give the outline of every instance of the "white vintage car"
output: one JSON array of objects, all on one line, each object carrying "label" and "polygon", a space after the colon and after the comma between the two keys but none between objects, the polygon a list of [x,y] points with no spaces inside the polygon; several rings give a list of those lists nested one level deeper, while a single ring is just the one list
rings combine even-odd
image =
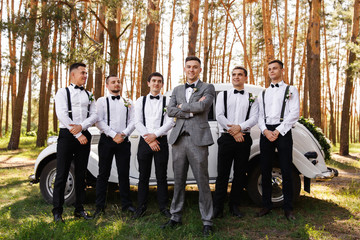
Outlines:
[{"label": "white vintage car", "polygon": [[[300,123],[296,123],[293,127],[292,131],[293,141],[293,163],[295,167],[293,171],[294,197],[295,201],[299,196],[301,187],[301,176],[303,174],[304,190],[309,192],[311,179],[320,180],[329,180],[338,175],[337,169],[327,168],[324,159],[324,153],[319,143],[309,131]],[[56,172],[56,143],[57,137],[52,136],[48,140],[48,147],[43,150],[39,155],[36,161],[34,169],[34,174],[29,177],[31,183],[40,183],[41,192],[44,198],[48,203],[52,203],[53,188]],[[261,205],[261,197],[262,193],[261,182],[261,170],[259,164],[259,160],[260,150],[259,145],[260,129],[256,126],[251,129],[251,135],[253,142],[249,159],[249,167],[247,173],[248,178],[247,191],[250,197],[256,204]],[[217,175],[217,156],[218,148],[215,140],[219,137],[219,131],[217,122],[215,118],[215,101],[209,113],[209,122],[212,134],[215,144],[209,147],[209,169],[210,183],[215,183]],[[91,150],[87,170],[87,182],[88,186],[95,186],[96,180],[98,173],[98,161],[99,161],[97,144],[101,135],[97,128],[92,127],[88,130],[92,133]],[[137,156],[138,144],[140,137],[139,133],[135,130],[129,138],[131,142],[130,185],[137,185],[139,176]],[[283,203],[282,184],[282,177],[280,167],[275,159],[272,173],[273,177],[272,182],[273,189],[272,194],[272,200],[275,206],[279,206]],[[69,204],[73,203],[75,199],[74,186],[74,166],[71,167],[65,191],[65,202]],[[172,165],[171,145],[170,148],[170,155],[168,165],[168,182],[170,185],[174,183],[174,177]],[[109,181],[111,183],[117,184],[118,180],[115,161],[114,160]],[[246,85],[245,89],[257,96],[264,88],[252,85]],[[231,84],[215,84],[215,88],[217,93],[231,88]],[[190,168],[187,179],[187,184],[195,184],[196,182]],[[153,165],[150,181],[150,185],[156,185],[155,171]],[[165,95],[170,96],[171,92]]]}]

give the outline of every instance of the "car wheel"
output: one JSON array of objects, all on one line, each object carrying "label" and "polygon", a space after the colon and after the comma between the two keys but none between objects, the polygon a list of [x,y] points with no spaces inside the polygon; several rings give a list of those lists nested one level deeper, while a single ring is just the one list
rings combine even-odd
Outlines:
[{"label": "car wheel", "polygon": [[[57,163],[56,159],[51,161],[44,167],[44,168],[41,173],[40,178],[40,189],[43,196],[43,197],[47,203],[52,204],[53,200],[53,193],[56,174],[56,163]],[[72,163],[71,165],[65,188],[64,196],[65,202],[68,205],[72,205],[75,201],[75,188],[74,167]]]},{"label": "car wheel", "polygon": [[[260,164],[254,167],[250,173],[249,177],[247,190],[250,197],[256,205],[262,206],[262,178]],[[284,197],[282,191],[282,184],[283,180],[282,177],[281,170],[278,166],[273,166],[272,171],[272,202],[274,207],[279,207],[283,205]],[[301,188],[301,180],[299,175],[294,168],[292,172],[293,184],[293,201],[297,201],[299,197]]]}]

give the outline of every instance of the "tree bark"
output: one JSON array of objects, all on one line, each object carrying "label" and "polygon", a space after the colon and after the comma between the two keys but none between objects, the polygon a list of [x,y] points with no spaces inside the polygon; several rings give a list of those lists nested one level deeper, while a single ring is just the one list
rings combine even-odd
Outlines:
[{"label": "tree bark", "polygon": [[38,125],[36,145],[37,147],[41,147],[45,145],[47,134],[47,126],[46,122],[49,120],[46,117],[46,92],[48,76],[48,66],[49,54],[48,50],[49,46],[49,37],[50,31],[49,26],[49,22],[47,14],[47,9],[46,11],[48,5],[46,0],[42,0],[42,15],[41,22],[42,22],[40,31],[41,37],[40,43],[41,61],[41,68],[40,91],[39,102],[38,121]]},{"label": "tree bark", "polygon": [[[167,92],[170,88],[171,90],[171,72],[172,54],[173,36],[173,27],[175,18],[175,14],[176,0],[173,0],[172,16],[170,24],[169,48],[168,53],[168,64],[167,73],[168,71],[167,77],[166,86],[166,90]],[[206,2],[209,0],[205,0]],[[206,75],[205,72],[204,75]]]},{"label": "tree bark", "polygon": [[[352,65],[356,60],[356,55],[354,51],[350,50],[346,72],[345,93],[344,91],[343,106],[341,120],[340,144],[340,155],[344,156],[349,154],[349,131],[350,111],[349,113],[350,107],[350,103],[353,87],[354,75],[355,71]],[[358,45],[359,43],[357,40],[359,33],[360,6],[360,0],[354,0],[354,10],[352,30],[351,39],[351,43]]]},{"label": "tree bark", "polygon": [[[100,51],[100,55],[103,56],[104,54],[104,43],[105,45],[104,38],[104,29],[103,24],[104,26],[105,20],[106,9],[104,5],[105,4],[100,4],[99,11],[99,19],[102,23],[101,25],[99,22],[97,31],[96,40],[97,42],[102,45]],[[95,99],[97,99],[101,97],[103,92],[102,86],[103,78],[103,66],[99,65],[96,64],[95,71],[95,89],[94,93]]]},{"label": "tree bark", "polygon": [[20,137],[21,127],[22,114],[24,102],[24,98],[27,82],[28,76],[31,66],[31,62],[33,49],[35,32],[36,26],[36,17],[37,10],[38,0],[30,0],[30,4],[31,8],[27,31],[26,32],[27,39],[26,42],[26,46],[25,55],[23,60],[22,71],[19,77],[19,84],[18,93],[16,99],[16,108],[14,112],[12,132],[8,146],[8,149],[11,150],[18,149]]},{"label": "tree bark", "polygon": [[307,46],[307,78],[311,87],[309,89],[310,111],[310,117],[312,117],[316,126],[321,127],[321,90],[320,51],[320,20],[321,4],[321,0],[313,0],[310,2],[311,6],[311,14],[309,23],[309,27],[310,31]]},{"label": "tree bark", "polygon": [[188,56],[195,56],[197,39],[198,29],[198,19],[200,4],[200,0],[190,0],[190,7],[189,26],[189,30],[188,49]]},{"label": "tree bark", "polygon": [[144,50],[143,65],[141,85],[141,95],[144,96],[148,94],[149,90],[147,83],[147,78],[152,72],[156,71],[157,58],[158,40],[160,21],[159,8],[158,1],[156,6],[154,0],[148,0],[148,8],[147,13],[148,23],[146,27],[145,45]]},{"label": "tree bark", "polygon": [[272,38],[271,27],[271,23],[270,21],[271,17],[271,13],[269,4],[269,0],[262,0],[262,5],[263,25],[263,31],[265,43],[265,56],[264,71],[265,83],[265,87],[268,87],[270,84],[270,79],[268,75],[267,66],[270,61],[274,59],[274,51]]},{"label": "tree bark", "polygon": [[294,31],[292,48],[291,65],[290,81],[290,85],[293,85],[294,83],[295,62],[296,49],[297,41],[298,24],[299,20],[299,0],[296,0],[296,11],[295,16]]}]

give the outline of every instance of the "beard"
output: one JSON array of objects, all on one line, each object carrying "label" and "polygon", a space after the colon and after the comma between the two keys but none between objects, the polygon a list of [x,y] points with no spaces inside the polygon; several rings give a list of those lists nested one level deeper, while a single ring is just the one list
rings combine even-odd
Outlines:
[{"label": "beard", "polygon": [[119,89],[110,90],[114,93],[119,93],[120,91],[120,89]]}]

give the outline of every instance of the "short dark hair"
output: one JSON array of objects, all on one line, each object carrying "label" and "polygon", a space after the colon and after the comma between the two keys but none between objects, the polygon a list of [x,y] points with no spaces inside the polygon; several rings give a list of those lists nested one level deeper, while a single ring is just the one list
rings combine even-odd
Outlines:
[{"label": "short dark hair", "polygon": [[118,77],[118,76],[114,74],[110,74],[112,75],[108,75],[105,79],[105,82],[108,83],[109,79],[112,77]]},{"label": "short dark hair", "polygon": [[283,62],[277,59],[276,59],[271,61],[267,64],[269,65],[273,63],[278,63],[281,67],[282,70],[284,65]]},{"label": "short dark hair", "polygon": [[147,82],[150,82],[152,77],[157,76],[157,77],[161,77],[162,81],[163,84],[164,82],[164,80],[163,75],[158,72],[155,72],[151,73],[148,77]]},{"label": "short dark hair", "polygon": [[234,67],[233,71],[237,69],[245,71],[244,72],[246,77],[247,77],[247,73],[248,75],[246,68],[245,68],[241,66],[237,66],[235,67]]},{"label": "short dark hair", "polygon": [[189,61],[193,61],[194,60],[199,62],[201,66],[201,61],[198,57],[194,56],[188,56],[187,58],[186,56],[185,63]]},{"label": "short dark hair", "polygon": [[78,68],[79,67],[86,67],[86,64],[79,62],[78,63],[74,63],[70,65],[69,71],[71,72],[73,70]]}]

